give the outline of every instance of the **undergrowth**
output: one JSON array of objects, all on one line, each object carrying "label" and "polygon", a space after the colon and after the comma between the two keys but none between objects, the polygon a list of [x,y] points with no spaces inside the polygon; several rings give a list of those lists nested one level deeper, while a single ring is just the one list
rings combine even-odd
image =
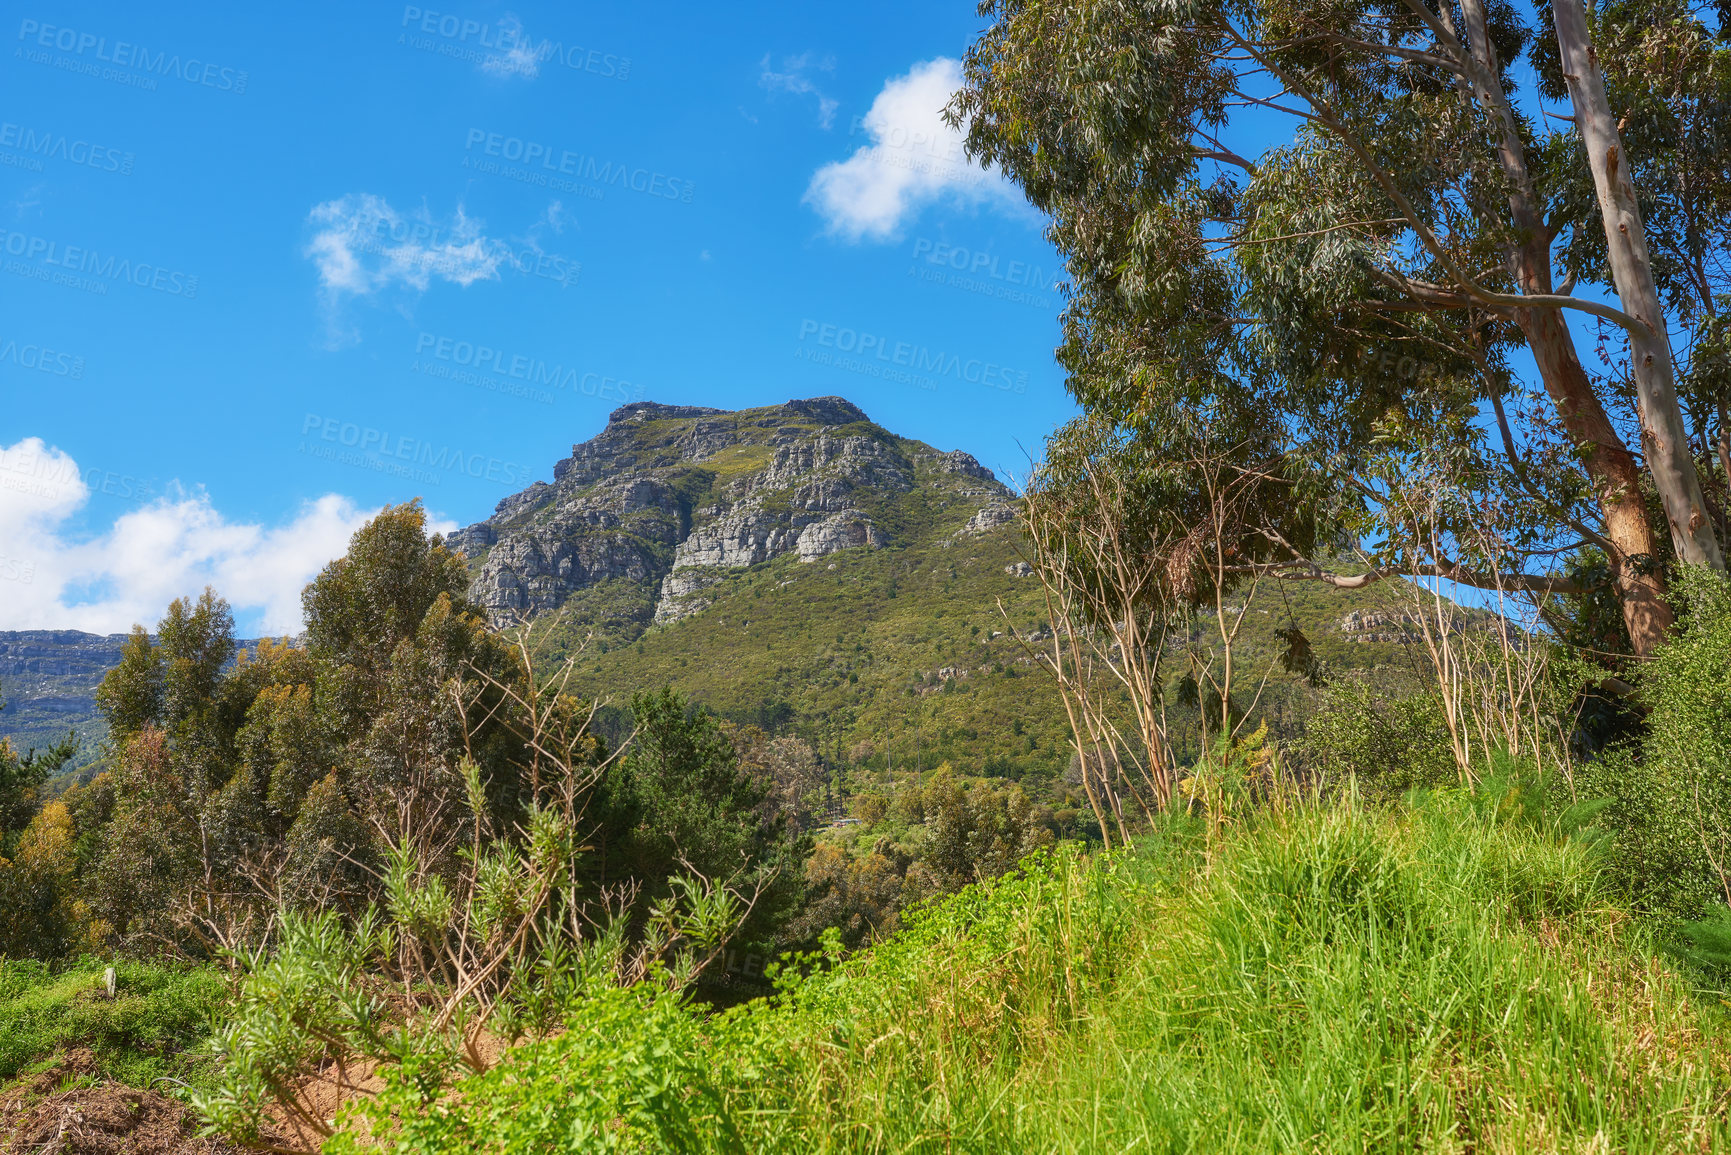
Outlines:
[{"label": "undergrowth", "polygon": [[437,1102],[421,1100],[411,1071],[355,1112],[334,1148],[355,1151],[374,1141],[402,1151],[748,1151],[1669,1152],[1731,1149],[1731,1050],[1714,1000],[1699,1001],[1607,891],[1594,841],[1442,793],[1379,809],[1349,799],[1262,811],[1212,844],[1181,819],[1126,853],[1089,856],[1064,848],[910,916],[893,939],[845,962],[815,958],[782,974],[780,996],[710,1017],[651,986],[595,992],[571,1005],[565,1033],[520,1047]]},{"label": "undergrowth", "polygon": [[210,1061],[203,1043],[228,993],[222,975],[212,968],[190,968],[138,961],[118,961],[115,997],[108,998],[103,974],[108,964],[88,957],[58,970],[36,960],[0,959],[0,1084],[48,1063],[72,1048],[89,1049],[101,1074],[139,1088],[165,1076],[196,1085],[209,1077]]}]

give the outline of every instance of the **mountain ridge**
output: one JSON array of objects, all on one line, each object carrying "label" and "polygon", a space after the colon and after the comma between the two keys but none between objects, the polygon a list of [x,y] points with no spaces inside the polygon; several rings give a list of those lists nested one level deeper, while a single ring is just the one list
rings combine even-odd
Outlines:
[{"label": "mountain ridge", "polygon": [[921,537],[908,495],[945,505],[971,500],[970,519],[995,506],[1006,512],[980,524],[983,529],[1007,525],[1010,491],[971,455],[896,436],[843,397],[826,396],[737,411],[643,401],[614,410],[605,429],[555,465],[553,483],[539,482],[498,502],[493,516],[450,534],[445,543],[469,559],[477,598],[497,624],[564,609],[573,598],[616,582],[607,600],[619,640],[630,641],[642,630],[687,618],[710,604],[704,593],[732,572],[792,553],[808,564],[847,548],[883,549]]}]

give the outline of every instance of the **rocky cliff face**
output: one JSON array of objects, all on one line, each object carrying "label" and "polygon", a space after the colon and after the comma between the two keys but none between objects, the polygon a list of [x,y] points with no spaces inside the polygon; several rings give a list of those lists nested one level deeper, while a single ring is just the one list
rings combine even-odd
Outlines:
[{"label": "rocky cliff face", "polygon": [[553,484],[539,483],[500,502],[493,517],[450,535],[448,543],[471,560],[475,593],[497,623],[563,610],[625,635],[697,613],[707,604],[704,592],[730,572],[792,553],[808,564],[848,549],[883,549],[939,533],[986,532],[1007,522],[1009,491],[969,454],[940,450],[890,434],[841,397],[823,397],[739,412],[641,402],[614,411],[605,430],[555,466]]}]

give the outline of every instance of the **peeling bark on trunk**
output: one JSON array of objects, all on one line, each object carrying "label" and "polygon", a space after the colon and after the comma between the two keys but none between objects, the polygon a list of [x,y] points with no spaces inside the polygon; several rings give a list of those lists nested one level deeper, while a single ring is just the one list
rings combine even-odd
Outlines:
[{"label": "peeling bark on trunk", "polygon": [[1653,277],[1644,231],[1618,128],[1610,108],[1601,71],[1590,42],[1583,0],[1558,0],[1553,5],[1558,44],[1574,112],[1596,188],[1612,273],[1623,309],[1640,323],[1630,330],[1632,376],[1637,390],[1643,445],[1647,466],[1663,503],[1674,547],[1680,560],[1724,572],[1724,559],[1709,520],[1676,391],[1675,373],[1666,322]]}]

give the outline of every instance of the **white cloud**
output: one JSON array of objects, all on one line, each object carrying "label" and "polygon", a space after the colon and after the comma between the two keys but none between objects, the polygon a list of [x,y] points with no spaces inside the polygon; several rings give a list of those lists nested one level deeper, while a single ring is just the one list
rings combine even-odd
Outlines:
[{"label": "white cloud", "polygon": [[813,67],[826,72],[833,72],[835,59],[828,57],[814,61],[811,52],[796,56],[784,58],[781,72],[771,68],[771,58],[767,53],[760,64],[760,86],[771,91],[782,90],[798,95],[810,95],[816,98],[818,106],[818,118],[820,127],[826,130],[832,127],[838,102],[821,91],[806,73]]},{"label": "white cloud", "polygon": [[88,538],[74,537],[67,522],[91,497],[81,471],[72,457],[34,437],[0,449],[0,592],[0,629],[74,628],[97,633],[123,632],[136,622],[152,628],[175,597],[197,595],[208,584],[231,602],[243,633],[292,634],[302,629],[300,591],[330,561],[345,554],[350,536],[375,513],[333,493],[304,503],[290,520],[275,527],[227,520],[215,509],[206,493],[173,485],[169,494],[119,516],[108,529]]},{"label": "white cloud", "polygon": [[537,223],[537,229],[542,226],[549,228],[557,235],[563,234],[566,227],[569,222],[569,218],[560,200],[556,199],[550,201],[542,217]]},{"label": "white cloud", "polygon": [[498,279],[500,265],[509,255],[508,245],[482,235],[480,222],[467,217],[461,205],[447,222],[435,221],[424,209],[407,217],[397,212],[381,196],[353,194],[315,206],[308,220],[317,230],[305,253],[316,263],[323,289],[335,295],[367,295],[398,283],[423,292],[435,277],[466,287],[482,279]]},{"label": "white cloud", "polygon": [[41,197],[45,186],[41,181],[29,186],[8,204],[12,211],[12,220],[21,221],[33,214],[32,210],[40,208],[42,201]]},{"label": "white cloud", "polygon": [[319,204],[308,215],[315,232],[305,251],[318,270],[329,343],[333,348],[353,343],[359,335],[342,323],[342,304],[352,298],[369,298],[395,286],[423,293],[436,278],[465,287],[481,280],[499,280],[501,267],[513,259],[509,243],[483,235],[481,222],[468,217],[460,205],[450,219],[438,222],[423,208],[412,214],[399,213],[382,197],[360,192]]},{"label": "white cloud", "polygon": [[888,79],[866,115],[858,124],[873,140],[846,160],[825,165],[814,175],[804,199],[823,216],[831,231],[852,239],[890,240],[920,208],[941,200],[967,205],[993,202],[1015,207],[1025,203],[1015,189],[998,174],[986,170],[966,158],[962,133],[943,122],[942,111],[963,83],[960,62],[942,57],[915,65],[906,75]]}]

